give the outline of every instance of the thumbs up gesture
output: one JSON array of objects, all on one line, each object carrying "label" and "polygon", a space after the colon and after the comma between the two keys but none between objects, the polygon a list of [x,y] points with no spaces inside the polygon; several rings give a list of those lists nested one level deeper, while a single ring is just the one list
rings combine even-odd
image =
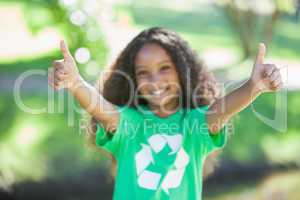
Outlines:
[{"label": "thumbs up gesture", "polygon": [[280,73],[278,68],[273,64],[265,64],[264,61],[266,52],[266,48],[264,44],[260,43],[255,63],[252,72],[250,80],[255,86],[256,90],[263,93],[264,92],[270,92],[279,90],[282,86],[283,85]]},{"label": "thumbs up gesture", "polygon": [[52,67],[49,72],[48,77],[49,83],[53,88],[57,90],[63,88],[70,89],[75,88],[76,83],[81,79],[76,63],[70,52],[66,43],[63,39],[60,43],[60,49],[62,53],[63,57],[63,59],[61,60],[57,60],[53,61],[52,66]]}]

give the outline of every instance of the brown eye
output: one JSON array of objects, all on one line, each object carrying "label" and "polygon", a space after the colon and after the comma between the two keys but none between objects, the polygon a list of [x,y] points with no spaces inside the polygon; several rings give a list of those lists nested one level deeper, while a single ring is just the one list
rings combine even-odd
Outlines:
[{"label": "brown eye", "polygon": [[148,72],[144,70],[141,70],[137,72],[137,76],[142,76],[142,77],[147,75],[148,73]]},{"label": "brown eye", "polygon": [[167,65],[166,66],[162,66],[161,69],[161,71],[167,71],[171,69],[171,67]]}]

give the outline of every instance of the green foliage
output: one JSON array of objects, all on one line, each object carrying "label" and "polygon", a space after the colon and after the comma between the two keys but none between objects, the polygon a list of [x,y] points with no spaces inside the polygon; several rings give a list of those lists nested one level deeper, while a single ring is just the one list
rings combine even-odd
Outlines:
[{"label": "green foliage", "polygon": [[293,14],[295,13],[296,5],[296,1],[290,0],[274,0],[274,1],[277,5],[280,11],[286,13]]},{"label": "green foliage", "polygon": [[[299,156],[297,156],[297,152],[299,152],[300,141],[298,132],[296,131],[300,129],[299,120],[299,114],[298,103],[300,99],[300,94],[297,92],[290,92],[288,93],[287,124],[287,131],[283,133],[275,130],[262,122],[257,118],[251,108],[249,107],[240,113],[238,117],[235,118],[234,123],[235,127],[233,136],[229,140],[227,147],[225,148],[223,158],[237,161],[238,162],[247,163],[264,162],[274,164],[279,164],[284,163],[288,164],[295,163],[295,164],[300,162]],[[275,94],[264,94],[257,99],[254,103],[254,107],[256,111],[263,115],[273,119],[276,111],[274,110],[275,102]]]},{"label": "green foliage", "polygon": [[[54,28],[60,32],[68,42],[71,52],[73,55],[78,48],[83,47],[87,48],[90,52],[91,56],[91,61],[95,61],[99,66],[103,66],[106,61],[107,51],[105,43],[101,33],[101,29],[97,23],[95,16],[88,13],[81,9],[80,1],[78,1],[78,5],[71,7],[65,6],[58,0],[28,0],[20,2],[18,1],[14,2],[17,5],[21,5],[23,9],[23,13],[28,26],[29,30],[35,35],[47,28]],[[24,70],[16,66],[23,66],[22,63],[30,62],[37,59],[46,61],[48,64],[48,59],[59,58],[59,52],[48,52],[50,53],[38,59],[34,54],[32,57],[25,58],[21,60],[15,60],[14,63],[10,63],[13,68],[15,65],[18,69],[12,68],[9,70],[18,70],[16,71]],[[85,15],[86,19],[84,24],[80,25],[73,24],[70,19],[70,15],[75,11],[80,11]],[[97,36],[91,39],[88,37],[91,33]],[[6,63],[3,63],[0,70],[4,70]],[[79,64],[80,69],[85,65]],[[44,68],[40,64],[38,68]],[[59,44],[57,44],[58,49],[59,51]]]},{"label": "green foliage", "polygon": [[[158,4],[144,5],[145,0],[137,3],[132,3],[132,5],[119,5],[116,9],[119,19],[125,15],[131,19],[132,25],[140,29],[143,29],[152,26],[161,26],[169,28],[175,31],[185,38],[200,55],[206,48],[226,48],[231,50],[242,59],[242,53],[239,46],[239,40],[236,31],[232,30],[223,10],[222,7],[215,7],[206,5],[195,7],[191,10],[184,11],[174,10],[166,7],[162,7]],[[298,44],[300,33],[299,27],[293,19],[293,17],[288,13],[284,15],[280,15],[275,25],[272,40],[268,47],[268,55],[274,58],[298,60],[300,52],[300,49]],[[259,17],[255,28],[256,36],[259,36],[264,23],[268,23],[268,19]],[[262,39],[259,37],[255,37],[255,41],[251,41],[251,43],[255,44]]]},{"label": "green foliage", "polygon": [[[126,6],[118,6],[116,10],[118,15],[125,15],[127,12],[127,15],[132,17],[133,25],[141,29],[148,27],[155,26],[160,26],[164,27],[169,28],[177,32],[188,40],[196,50],[200,53],[204,49],[208,47],[217,46],[223,46],[231,48],[234,48],[235,44],[231,34],[232,34],[227,22],[224,18],[223,14],[215,7],[211,7],[204,10],[200,10],[197,12],[189,12],[172,10],[155,6],[149,6],[145,7],[139,4],[134,4],[130,7]],[[213,34],[214,38],[211,37]]]},{"label": "green foliage", "polygon": [[[80,114],[74,112],[74,126],[68,126],[68,114],[73,107],[69,108],[66,101],[58,103],[58,94],[54,96],[55,102],[54,104],[56,113],[44,113],[35,115],[26,113],[21,110],[16,108],[15,102],[9,97],[0,97],[1,106],[0,109],[1,116],[5,116],[1,121],[0,127],[1,131],[0,138],[0,170],[3,174],[4,178],[7,176],[12,175],[15,182],[17,182],[28,179],[39,180],[48,177],[56,178],[75,175],[80,172],[97,165],[95,154],[92,150],[86,147],[85,132],[79,125],[82,118]],[[35,108],[47,107],[52,101],[47,99],[47,94],[37,96],[33,95],[25,95],[23,98],[24,103],[28,106]],[[63,107],[62,113],[57,112],[58,106]],[[98,153],[97,158],[101,157]]]},{"label": "green foliage", "polygon": [[[0,103],[0,112],[1,116],[0,127],[0,153],[1,157],[0,162],[0,186],[3,182],[17,182],[29,179],[40,180],[49,177],[55,178],[76,175],[89,168],[95,168],[99,163],[94,156],[101,157],[98,153],[92,151],[87,148],[85,139],[84,130],[79,131],[79,123],[82,117],[79,113],[74,113],[74,126],[68,126],[68,118],[67,114],[72,107],[68,107],[66,100],[58,104],[64,108],[61,112],[57,112],[57,99],[58,93],[55,94],[56,102],[56,113],[46,113],[35,115],[23,112],[16,104],[11,92],[12,87],[6,90],[1,92]],[[68,42],[73,55],[77,49],[81,47],[86,47],[91,53],[91,60],[101,66],[105,63],[107,50],[102,37],[100,29],[95,19],[91,16],[87,18],[86,23],[81,26],[75,25],[70,22],[69,16],[71,11],[58,1],[42,0],[29,0],[25,1],[4,1],[8,4],[21,5],[23,8],[23,13],[32,34],[36,34],[48,28],[52,28],[56,29],[64,35]],[[27,70],[38,69],[47,69],[51,64],[54,59],[60,59],[59,45],[56,52],[49,52],[41,57],[35,55],[19,60],[14,60],[0,64],[0,70],[9,78],[14,79],[16,75]],[[22,98],[25,104],[35,108],[46,107],[52,100],[48,100],[47,87],[44,92],[28,90],[22,91]],[[87,31],[93,27],[93,32],[101,36],[91,41],[88,37]],[[84,74],[85,65],[80,65],[80,71]]]}]

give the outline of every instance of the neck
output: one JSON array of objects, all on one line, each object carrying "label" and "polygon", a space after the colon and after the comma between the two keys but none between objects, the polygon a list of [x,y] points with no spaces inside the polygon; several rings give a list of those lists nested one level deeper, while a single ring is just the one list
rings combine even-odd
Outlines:
[{"label": "neck", "polygon": [[160,117],[167,117],[172,114],[176,112],[177,111],[179,107],[179,103],[178,99],[174,99],[174,100],[168,103],[169,104],[161,105],[155,105],[149,104],[149,106],[152,112]]}]

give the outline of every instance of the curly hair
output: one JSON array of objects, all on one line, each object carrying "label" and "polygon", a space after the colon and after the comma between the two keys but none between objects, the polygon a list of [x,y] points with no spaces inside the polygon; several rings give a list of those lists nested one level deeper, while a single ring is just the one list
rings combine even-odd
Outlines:
[{"label": "curly hair", "polygon": [[[175,66],[178,74],[182,93],[182,107],[187,108],[192,108],[211,104],[218,95],[219,91],[214,76],[208,72],[202,61],[198,57],[196,52],[192,50],[188,43],[173,31],[160,27],[154,27],[144,30],[138,34],[125,48],[110,67],[110,73],[104,77],[104,84],[97,83],[96,86],[104,98],[113,104],[118,106],[127,105],[131,107],[136,107],[135,102],[130,102],[130,98],[132,93],[131,89],[132,87],[126,78],[120,74],[125,74],[133,81],[134,91],[137,87],[135,73],[135,67],[134,62],[138,52],[145,44],[152,43],[156,43],[166,50]],[[89,137],[90,143],[95,144],[96,120],[92,118],[89,127]],[[147,104],[146,100],[142,99],[138,99],[138,104]],[[115,160],[111,155],[111,158],[115,166]],[[117,71],[122,73],[117,73]]]}]

